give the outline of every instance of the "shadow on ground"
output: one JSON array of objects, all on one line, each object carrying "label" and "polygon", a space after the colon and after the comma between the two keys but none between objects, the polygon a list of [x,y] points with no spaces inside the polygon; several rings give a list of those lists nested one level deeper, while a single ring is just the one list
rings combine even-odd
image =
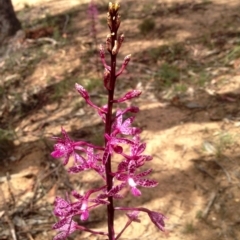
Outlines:
[{"label": "shadow on ground", "polygon": [[[51,52],[45,51],[45,45],[35,46],[14,56],[1,72],[5,80],[1,87],[3,92],[1,100],[4,106],[1,119],[1,129],[35,124],[34,116],[39,115],[36,131],[22,131],[24,139],[31,139],[31,134],[37,135],[37,140],[20,141],[15,149],[15,134],[3,139],[0,149],[3,165],[0,178],[5,177],[7,172],[11,175],[23,173],[20,183],[15,183],[6,191],[9,198],[5,204],[0,203],[3,210],[7,205],[12,222],[19,215],[26,222],[34,218],[49,219],[48,223],[40,224],[31,223],[32,230],[24,230],[22,225],[16,227],[17,234],[22,240],[28,232],[35,236],[48,229],[54,220],[51,214],[51,205],[37,202],[46,196],[52,200],[56,193],[63,195],[73,187],[78,189],[99,186],[100,182],[93,177],[81,178],[69,177],[63,168],[48,157],[53,145],[43,133],[52,134],[60,133],[56,126],[66,125],[70,122],[69,134],[74,138],[93,140],[98,133],[96,143],[103,142],[100,136],[103,131],[99,124],[81,125],[76,127],[73,122],[85,117],[90,124],[94,114],[81,104],[79,108],[85,111],[80,117],[74,114],[75,106],[70,105],[77,96],[68,93],[77,80],[84,84],[84,73],[88,76],[92,71],[96,75],[96,67],[91,60],[97,52],[91,48],[93,43],[89,36],[89,23],[79,20],[86,15],[87,5],[83,4],[77,8],[30,23],[23,23],[26,28],[41,25],[54,28],[52,37],[59,41],[60,45],[50,48]],[[180,3],[171,5],[157,4],[137,4],[133,0],[122,3],[123,13],[123,29],[128,41],[123,49],[123,53],[131,49],[134,65],[129,64],[129,69],[123,77],[132,80],[131,87],[137,85],[139,75],[146,79],[141,85],[147,86],[149,79],[153,81],[152,95],[160,102],[168,103],[167,107],[145,107],[138,116],[137,123],[146,131],[157,134],[155,138],[148,133],[147,138],[156,140],[164,132],[183,125],[194,124],[202,125],[215,123],[215,129],[224,127],[224,121],[235,122],[239,119],[239,87],[236,83],[231,90],[220,93],[209,94],[204,87],[214,78],[230,75],[229,79],[240,70],[229,63],[240,57],[240,53],[238,45],[239,33],[230,23],[238,25],[239,17],[237,13],[240,6],[222,5],[209,2],[203,3]],[[142,197],[133,199],[128,196],[121,203],[129,206],[144,205],[169,215],[168,229],[176,239],[239,239],[239,200],[237,196],[239,180],[239,155],[231,147],[219,158],[215,155],[207,156],[201,153],[181,157],[179,161],[184,163],[168,166],[168,160],[158,152],[151,166],[156,170],[151,177],[159,181],[158,187],[153,190],[142,190]],[[80,42],[75,38],[90,39],[84,43],[80,40],[81,48],[75,47],[86,67],[82,67],[82,62],[75,64],[71,71],[63,71],[60,78],[50,78],[34,92],[28,89],[27,82],[45,58],[51,61],[52,51],[64,50],[68,53],[69,49]],[[190,98],[181,90],[180,95],[178,90],[168,99],[164,98],[164,93],[174,85],[179,83],[183,85],[196,85],[196,93]],[[25,194],[26,190],[18,192],[11,200],[10,192],[24,181],[31,184],[29,188],[34,194],[30,196],[30,200],[18,205],[15,203]],[[96,210],[91,216],[87,226],[102,226],[106,217],[103,211]],[[155,31],[149,31],[146,25],[145,34],[141,33],[141,28],[137,28],[146,17],[154,19],[156,26]],[[129,87],[129,83],[121,83],[116,94],[120,95]],[[48,117],[57,113],[59,109],[63,111],[60,122]],[[105,5],[97,4],[101,20],[105,14]],[[104,95],[97,85],[93,90],[95,95]],[[156,240],[160,236],[153,227],[149,228]],[[227,68],[214,75],[210,73],[219,68]],[[19,63],[19,59],[25,56],[28,64]],[[15,73],[19,75],[9,80],[8,75]],[[22,90],[28,93],[27,102],[24,98]],[[3,218],[2,226],[7,229],[7,222]],[[123,213],[116,217],[122,223]],[[9,100],[8,95],[14,95],[15,101]],[[149,225],[144,222],[142,229],[148,229]],[[36,54],[32,60],[30,56],[36,51],[42,52]],[[165,70],[161,72],[162,64],[167,64]],[[24,173],[26,169],[36,169],[32,172]],[[54,110],[45,108],[55,104]],[[102,105],[101,98],[97,97],[96,101]],[[173,144],[173,153],[179,147]],[[12,94],[17,89],[19,96]],[[104,39],[101,31],[99,39]],[[6,181],[2,184],[6,185],[12,181]],[[79,58],[77,53],[72,59]],[[174,35],[178,37],[177,41],[173,39]],[[67,34],[67,41],[62,37]],[[161,147],[161,136],[158,141]],[[239,147],[237,142],[233,147]],[[142,227],[137,227],[140,233]],[[223,9],[227,11],[222,15]],[[43,210],[38,214],[39,208]],[[202,80],[201,76],[207,76]],[[130,231],[128,236],[134,233]]]}]

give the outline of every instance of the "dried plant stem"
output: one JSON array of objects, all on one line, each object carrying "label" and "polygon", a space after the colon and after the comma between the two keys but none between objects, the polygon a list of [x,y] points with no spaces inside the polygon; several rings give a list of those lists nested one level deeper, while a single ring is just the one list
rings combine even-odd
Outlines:
[{"label": "dried plant stem", "polygon": [[17,240],[17,238],[14,225],[12,221],[11,220],[11,216],[10,218],[8,208],[5,198],[4,193],[1,187],[0,188],[0,195],[2,196],[4,208],[6,217],[6,219],[8,223],[10,230],[11,235],[13,240]]}]

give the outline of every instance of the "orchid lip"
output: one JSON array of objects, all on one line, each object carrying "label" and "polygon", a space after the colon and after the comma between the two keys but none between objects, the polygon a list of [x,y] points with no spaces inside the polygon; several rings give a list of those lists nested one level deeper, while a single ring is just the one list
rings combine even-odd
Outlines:
[{"label": "orchid lip", "polygon": [[130,178],[129,177],[128,182],[131,187],[136,187],[137,185],[133,179],[134,178]]}]

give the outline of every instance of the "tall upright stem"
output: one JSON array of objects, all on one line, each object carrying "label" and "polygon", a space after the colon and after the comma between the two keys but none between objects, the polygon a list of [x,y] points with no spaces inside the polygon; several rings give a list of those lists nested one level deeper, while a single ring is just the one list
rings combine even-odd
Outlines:
[{"label": "tall upright stem", "polygon": [[[114,214],[113,197],[108,197],[109,204],[107,205],[108,217],[108,224],[109,240],[114,240]],[[113,90],[109,90],[108,97],[108,110],[106,118],[105,133],[107,133],[109,135],[111,134],[112,116],[113,101],[114,93],[114,88],[111,89]],[[113,184],[113,179],[111,167],[111,154],[109,154],[106,165],[105,164],[106,177],[107,185],[107,189],[109,192],[112,188]],[[115,78],[115,71],[113,70],[115,66],[114,57],[110,59],[112,63],[111,66],[113,67],[111,71],[111,82],[112,84],[112,81],[114,86]],[[106,140],[105,142],[105,146],[107,144]]]},{"label": "tall upright stem", "polygon": [[[112,115],[113,107],[114,93],[116,78],[116,59],[118,50],[117,33],[118,28],[120,24],[118,12],[120,5],[117,3],[113,4],[109,2],[108,21],[108,25],[110,30],[111,38],[111,46],[108,46],[108,50],[110,54],[111,58],[110,80],[107,88],[108,90],[108,107],[106,117],[105,130],[105,134],[111,135],[113,118]],[[109,240],[115,240],[114,225],[114,212],[113,197],[109,196],[108,198],[109,204],[107,205],[108,219],[108,232]],[[108,192],[112,189],[113,185],[113,178],[111,166],[111,154],[109,154],[105,167],[106,175],[107,190]],[[107,139],[105,139],[105,148],[107,144]]]},{"label": "tall upright stem", "polygon": [[[112,112],[113,106],[114,92],[116,77],[116,55],[113,55],[110,51],[111,57],[111,66],[110,79],[110,83],[108,93],[108,109],[106,117],[105,132],[109,135],[111,134],[112,126]],[[109,204],[107,205],[108,217],[108,226],[109,240],[113,240],[115,239],[114,226],[114,212],[113,197],[108,197]],[[113,184],[113,179],[111,167],[111,154],[109,154],[106,165],[105,166],[106,173],[107,189],[109,192],[112,188]],[[114,43],[116,39],[116,35],[115,33],[112,37],[112,49]],[[105,145],[107,144],[107,140],[105,140]]]}]

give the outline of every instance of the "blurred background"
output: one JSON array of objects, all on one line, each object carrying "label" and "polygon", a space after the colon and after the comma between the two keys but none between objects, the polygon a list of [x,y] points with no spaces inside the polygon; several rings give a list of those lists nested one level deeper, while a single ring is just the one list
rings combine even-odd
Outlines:
[{"label": "blurred background", "polygon": [[[119,33],[124,33],[125,40],[118,56],[117,66],[120,67],[125,55],[132,54],[131,62],[118,80],[116,88],[116,95],[121,96],[127,91],[134,89],[143,90],[142,96],[131,103],[140,108],[140,112],[136,117],[135,125],[143,129],[142,140],[147,143],[146,153],[155,157],[146,167],[155,169],[150,177],[160,182],[156,189],[142,189],[142,196],[134,199],[129,193],[124,200],[116,201],[116,205],[142,206],[164,213],[167,217],[166,226],[169,240],[214,240],[240,240],[240,156],[239,152],[240,116],[240,2],[236,0],[147,0],[122,0],[120,9],[121,23]],[[51,158],[50,154],[53,148],[53,143],[49,137],[60,135],[61,125],[74,140],[85,140],[100,145],[104,144],[102,123],[97,114],[84,101],[75,90],[74,86],[76,82],[83,85],[90,93],[92,101],[100,106],[105,105],[107,97],[102,78],[104,69],[98,55],[98,46],[105,43],[109,29],[105,20],[109,1],[101,0],[90,1],[84,0],[18,0],[0,1],[0,239],[29,240],[51,239],[55,234],[50,227],[58,220],[53,217],[52,210],[55,196],[64,196],[73,189],[83,191],[102,184],[93,171],[78,175],[68,175],[60,161]],[[133,223],[125,233],[122,239],[146,239],[157,240],[167,237],[155,227],[145,215],[140,215],[141,223]],[[106,228],[106,217],[105,208],[99,208],[92,212],[88,221],[82,223],[89,228]],[[124,226],[127,217],[122,213],[117,213],[115,226],[118,231]],[[103,239],[84,232],[72,235],[70,239]]]}]

